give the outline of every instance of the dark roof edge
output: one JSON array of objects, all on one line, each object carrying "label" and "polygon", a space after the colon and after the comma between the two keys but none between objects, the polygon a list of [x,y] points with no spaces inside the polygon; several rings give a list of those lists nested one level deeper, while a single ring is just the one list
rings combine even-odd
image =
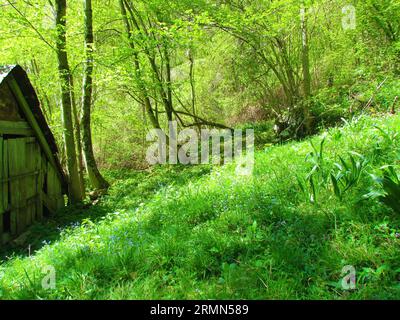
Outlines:
[{"label": "dark roof edge", "polygon": [[0,67],[0,83],[1,83],[10,76],[14,78],[21,90],[23,94],[25,99],[29,106],[38,124],[42,131],[55,159],[56,164],[61,175],[63,181],[62,182],[63,186],[66,187],[66,178],[58,157],[59,151],[54,136],[51,131],[43,114],[41,109],[39,100],[35,91],[29,79],[27,74],[21,66],[17,65],[10,66]]}]

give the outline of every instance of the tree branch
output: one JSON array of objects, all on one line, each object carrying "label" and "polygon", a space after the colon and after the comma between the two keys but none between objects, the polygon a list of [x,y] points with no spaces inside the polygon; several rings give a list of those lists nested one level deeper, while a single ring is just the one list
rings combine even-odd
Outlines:
[{"label": "tree branch", "polygon": [[13,3],[12,4],[10,0],[7,0],[8,4],[16,11],[35,32],[39,37],[39,38],[47,44],[52,50],[56,51],[55,47],[44,38],[44,37],[37,29],[27,18]]}]

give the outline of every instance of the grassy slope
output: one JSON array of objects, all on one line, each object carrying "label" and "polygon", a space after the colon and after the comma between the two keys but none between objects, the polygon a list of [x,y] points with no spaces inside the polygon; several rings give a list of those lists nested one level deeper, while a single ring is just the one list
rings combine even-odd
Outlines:
[{"label": "grassy slope", "polygon": [[[400,239],[395,236],[400,230],[400,217],[374,200],[360,200],[373,184],[371,177],[365,173],[356,187],[347,192],[343,200],[339,201],[334,195],[330,183],[320,188],[316,204],[311,204],[300,190],[295,176],[305,177],[313,166],[304,159],[312,149],[308,141],[270,148],[256,153],[254,178],[235,177],[233,165],[216,168],[200,167],[182,169],[170,167],[157,169],[149,176],[141,173],[123,174],[102,203],[86,210],[85,214],[94,217],[63,229],[60,239],[55,238],[30,257],[14,256],[0,266],[0,298],[143,299],[172,298],[211,299],[215,298],[290,299],[332,299],[400,298]],[[368,173],[378,173],[381,166],[387,164],[399,164],[400,157],[399,140],[389,141],[380,131],[373,128],[375,123],[388,132],[400,129],[400,118],[396,116],[376,119],[364,117],[342,128],[329,130],[326,140],[324,158],[324,169],[330,170],[339,155],[346,157],[348,151],[356,151],[369,159]],[[353,265],[357,271],[358,289],[351,292],[341,290],[337,285],[344,265]],[[55,266],[57,283],[55,291],[41,289],[42,270],[45,265]],[[321,136],[312,138],[316,145],[321,141]],[[110,213],[99,218],[104,210]]]}]

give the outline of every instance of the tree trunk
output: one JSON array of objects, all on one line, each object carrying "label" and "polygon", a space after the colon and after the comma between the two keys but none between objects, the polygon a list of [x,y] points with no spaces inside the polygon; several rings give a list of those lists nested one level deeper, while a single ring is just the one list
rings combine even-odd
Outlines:
[{"label": "tree trunk", "polygon": [[[189,70],[189,76],[191,92],[191,104],[193,116],[197,116],[196,105],[196,90],[195,85],[194,66],[195,62],[192,48],[188,48],[188,57],[190,65]],[[198,132],[201,132],[201,125],[198,125],[197,128]]]},{"label": "tree trunk", "polygon": [[304,95],[306,98],[310,97],[311,93],[311,76],[310,72],[309,53],[308,33],[307,26],[307,12],[305,7],[304,4],[301,10],[301,21],[302,43],[302,58],[303,80],[303,87]]},{"label": "tree trunk", "polygon": [[128,19],[124,1],[121,0],[119,1],[120,5],[121,15],[123,20],[129,45],[134,52],[133,54],[135,67],[135,75],[136,79],[139,83],[140,91],[144,106],[147,114],[152,124],[153,128],[157,129],[161,128],[156,114],[154,114],[149,96],[146,89],[143,84],[141,77],[140,70],[141,70],[139,60],[139,56],[135,49],[135,45],[132,38],[132,32],[130,24]]},{"label": "tree trunk", "polygon": [[188,57],[190,65],[189,70],[189,76],[191,91],[191,103],[193,115],[196,115],[196,95],[194,79],[194,60],[193,53],[191,48],[189,48],[188,53]]},{"label": "tree trunk", "polygon": [[78,114],[77,105],[75,97],[75,91],[74,86],[73,75],[71,74],[70,78],[71,98],[73,118],[75,123],[74,130],[74,134],[76,145],[77,158],[79,171],[79,183],[81,188],[81,192],[84,194],[85,193],[84,174],[83,153],[82,151],[81,134],[81,127]]},{"label": "tree trunk", "polygon": [[[172,91],[171,70],[170,56],[169,55],[167,44],[165,42],[164,49],[164,54],[166,69],[166,93],[167,91],[166,98],[166,109],[168,121],[173,121],[173,108]],[[160,86],[162,86],[162,83],[160,83]]]},{"label": "tree trunk", "polygon": [[[304,98],[307,100],[311,95],[311,76],[310,72],[309,49],[309,45],[307,25],[307,12],[306,7],[303,0],[301,11],[301,22],[302,44],[302,59],[301,57],[302,62],[303,80],[303,86]],[[303,107],[304,121],[304,125],[306,134],[310,134],[312,129],[312,120],[309,108],[308,103],[305,103]]]},{"label": "tree trunk", "polygon": [[106,189],[110,186],[103,177],[98,169],[95,159],[93,149],[91,131],[91,115],[92,93],[92,88],[93,80],[92,76],[93,72],[93,44],[94,46],[93,31],[92,6],[91,0],[84,0],[85,26],[85,47],[86,59],[83,83],[82,106],[81,124],[82,126],[82,142],[84,157],[90,183],[95,190]]},{"label": "tree trunk", "polygon": [[82,201],[84,194],[82,193],[79,181],[78,165],[77,161],[73,128],[71,95],[70,78],[71,77],[66,48],[66,0],[55,0],[56,15],[57,37],[56,46],[57,44],[56,50],[58,61],[58,67],[61,86],[61,97],[62,119],[64,145],[67,163],[68,179],[68,190],[70,203],[76,203]]}]

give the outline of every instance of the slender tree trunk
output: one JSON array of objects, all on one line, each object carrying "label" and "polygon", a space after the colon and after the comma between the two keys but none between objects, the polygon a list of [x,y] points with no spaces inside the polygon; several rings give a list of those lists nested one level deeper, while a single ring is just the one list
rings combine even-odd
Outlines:
[{"label": "slender tree trunk", "polygon": [[93,72],[93,48],[94,42],[93,35],[92,0],[84,0],[85,24],[85,46],[86,60],[83,84],[82,105],[81,123],[82,127],[82,142],[84,156],[86,167],[91,185],[97,190],[102,189],[106,189],[110,186],[103,177],[98,169],[95,159],[93,149],[91,131],[91,115],[92,93],[92,88],[93,80],[92,76]]},{"label": "slender tree trunk", "polygon": [[311,76],[310,72],[309,53],[308,31],[307,26],[307,12],[305,7],[303,4],[303,8],[301,10],[301,21],[302,43],[302,58],[303,80],[303,87],[304,95],[307,99],[311,94]]},{"label": "slender tree trunk", "polygon": [[75,123],[74,128],[74,134],[76,145],[77,158],[79,170],[79,181],[81,189],[81,191],[84,195],[85,192],[84,175],[83,152],[82,153],[81,133],[81,129],[75,96],[75,92],[74,85],[73,76],[71,73],[70,80],[71,94],[71,98],[73,118]]},{"label": "slender tree trunk", "polygon": [[[163,49],[164,57],[160,57],[166,61],[166,82],[163,78],[163,70],[158,67],[156,60],[156,56],[153,52],[154,48],[144,45],[142,48],[144,53],[149,61],[154,78],[157,83],[157,88],[164,106],[168,121],[172,121],[174,112],[172,100],[172,94],[170,80],[171,69],[167,44],[165,42]],[[131,29],[127,16],[128,12],[133,26],[137,31],[142,32],[156,41],[154,34],[148,32],[139,14],[135,15],[136,10],[134,8],[132,1],[125,0],[120,0],[121,11],[131,41],[130,42],[131,47],[134,48],[135,46],[132,40],[131,34],[132,28]],[[136,58],[137,65],[140,61]]]},{"label": "slender tree trunk", "polygon": [[191,47],[188,51],[188,57],[190,65],[189,70],[189,75],[191,91],[191,103],[193,115],[196,115],[196,95],[194,79],[194,59],[192,50]]},{"label": "slender tree trunk", "polygon": [[153,111],[151,102],[146,89],[143,84],[141,77],[140,70],[141,70],[139,60],[138,54],[135,50],[135,45],[132,39],[132,32],[130,24],[128,19],[124,1],[120,0],[120,8],[123,21],[125,26],[126,34],[128,39],[129,45],[134,52],[133,57],[134,57],[135,71],[135,76],[139,83],[140,90],[146,112],[154,129],[161,129],[157,115]]},{"label": "slender tree trunk", "polygon": [[61,86],[61,101],[62,113],[63,135],[68,174],[68,185],[69,199],[72,204],[82,201],[84,197],[80,186],[78,168],[73,128],[72,108],[71,97],[70,77],[71,77],[66,48],[66,0],[55,0],[57,34],[56,49],[58,61],[58,67]]},{"label": "slender tree trunk", "polygon": [[[166,67],[166,92],[167,90],[166,99],[166,109],[168,121],[173,121],[173,110],[172,91],[171,70],[171,64],[167,44],[165,44],[164,49],[164,55]],[[162,85],[161,82],[160,85]]]},{"label": "slender tree trunk", "polygon": [[[302,62],[303,80],[303,90],[305,99],[308,99],[311,95],[311,78],[309,56],[309,42],[308,38],[307,17],[307,10],[303,0],[301,11],[301,22],[302,44],[302,59],[301,57]],[[311,134],[312,120],[308,104],[303,105],[304,123],[306,134]]]},{"label": "slender tree trunk", "polygon": [[[188,57],[190,65],[189,70],[189,75],[191,91],[191,104],[193,116],[197,116],[196,105],[196,91],[195,84],[194,65],[195,63],[194,56],[192,48],[188,48]],[[201,125],[197,125],[198,132],[202,131],[201,130]]]}]

